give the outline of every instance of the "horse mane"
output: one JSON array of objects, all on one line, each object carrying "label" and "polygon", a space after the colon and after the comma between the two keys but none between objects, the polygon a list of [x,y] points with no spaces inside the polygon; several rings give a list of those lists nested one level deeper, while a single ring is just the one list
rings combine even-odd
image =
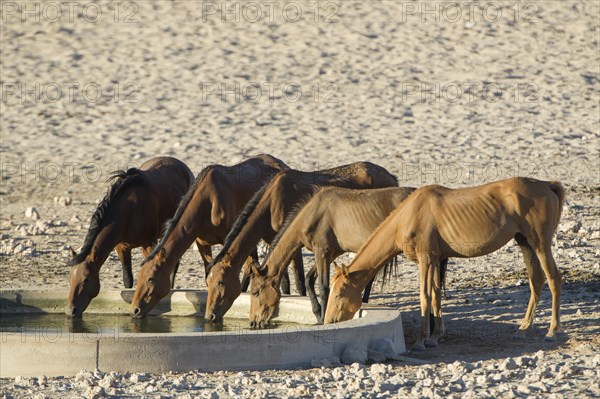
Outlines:
[{"label": "horse mane", "polygon": [[225,255],[242,229],[246,224],[250,216],[257,207],[263,195],[267,190],[275,179],[276,175],[264,183],[262,187],[258,190],[248,202],[236,220],[230,231],[225,238],[221,251],[215,256],[206,269],[207,273],[216,263],[223,259]]},{"label": "horse mane", "polygon": [[185,195],[181,199],[176,210],[174,215],[164,223],[161,236],[157,243],[143,261],[143,263],[150,261],[155,257],[164,246],[168,237],[177,225],[190,202],[194,194],[196,189],[212,169],[213,170],[216,165],[209,165],[202,170],[195,179]]},{"label": "horse mane", "polygon": [[103,226],[105,217],[110,206],[117,196],[126,189],[134,185],[141,183],[144,179],[141,170],[136,168],[131,168],[127,170],[119,170],[112,173],[106,182],[116,179],[116,180],[107,192],[107,193],[94,212],[91,218],[90,224],[81,250],[68,264],[73,265],[83,262],[90,253],[94,242],[100,231]]},{"label": "horse mane", "polygon": [[314,196],[324,187],[316,185],[311,185],[309,194],[308,193],[297,203],[286,217],[282,226],[278,232],[269,246],[269,249],[263,260],[262,268],[272,252],[278,244],[286,230],[288,229],[296,217]]}]

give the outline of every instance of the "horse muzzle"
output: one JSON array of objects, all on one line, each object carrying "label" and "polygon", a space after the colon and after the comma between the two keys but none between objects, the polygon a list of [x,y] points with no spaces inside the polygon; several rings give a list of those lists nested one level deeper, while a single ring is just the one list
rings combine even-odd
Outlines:
[{"label": "horse muzzle", "polygon": [[72,305],[71,306],[67,306],[67,308],[65,312],[67,316],[69,316],[75,318],[81,318],[82,316],[83,311],[77,308],[76,306]]},{"label": "horse muzzle", "polygon": [[131,312],[132,317],[140,319],[144,317],[145,316],[145,312],[143,308],[144,307],[139,306],[132,308],[132,314]]},{"label": "horse muzzle", "polygon": [[214,313],[210,313],[206,318],[212,323],[219,323],[223,321],[223,317]]}]

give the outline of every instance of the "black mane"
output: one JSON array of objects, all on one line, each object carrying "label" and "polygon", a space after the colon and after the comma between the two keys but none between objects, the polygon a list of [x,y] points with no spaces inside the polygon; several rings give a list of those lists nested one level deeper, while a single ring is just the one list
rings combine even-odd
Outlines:
[{"label": "black mane", "polygon": [[90,253],[94,242],[104,223],[104,219],[110,206],[117,196],[124,190],[143,181],[142,170],[135,168],[131,168],[126,171],[122,170],[116,171],[107,179],[107,183],[114,179],[117,179],[110,188],[107,193],[94,212],[91,218],[89,228],[83,243],[82,250],[68,264],[73,265],[83,262]]},{"label": "black mane", "polygon": [[168,237],[177,225],[193,196],[196,189],[202,180],[207,176],[209,171],[213,169],[215,165],[209,165],[200,172],[193,183],[180,201],[174,216],[164,223],[161,236],[157,243],[144,260],[143,263],[147,262],[153,259],[163,247]]}]

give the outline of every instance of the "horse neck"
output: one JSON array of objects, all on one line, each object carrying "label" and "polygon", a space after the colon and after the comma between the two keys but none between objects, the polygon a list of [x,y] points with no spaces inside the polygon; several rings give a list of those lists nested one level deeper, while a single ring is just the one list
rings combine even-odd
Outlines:
[{"label": "horse neck", "polygon": [[261,239],[268,239],[272,237],[273,233],[270,221],[270,195],[265,201],[261,200],[233,241],[227,251],[231,258],[231,264],[233,268],[239,272],[248,257]]},{"label": "horse neck", "polygon": [[[289,226],[288,226],[279,239],[275,246],[272,246],[263,264],[267,269],[267,276],[277,276],[278,280],[281,280],[283,276],[287,266],[295,255],[296,251],[302,247],[302,242],[300,239],[298,229],[294,222]],[[295,218],[294,221],[298,220],[300,218]]]},{"label": "horse neck", "polygon": [[119,218],[115,218],[111,223],[102,227],[96,236],[93,243],[92,248],[88,257],[88,265],[93,269],[99,270],[112,251],[122,240],[126,226],[126,223],[122,223]]},{"label": "horse neck", "polygon": [[170,271],[174,269],[177,263],[194,242],[201,234],[203,223],[202,219],[210,218],[211,202],[202,187],[198,187],[198,192],[187,205],[186,209],[168,236],[163,245],[166,261],[161,265]]},{"label": "horse neck", "polygon": [[360,249],[352,263],[347,267],[350,274],[350,278],[355,284],[364,289],[368,283],[374,278],[381,268],[400,252],[395,239],[397,231],[397,214],[386,219],[367,240]]}]

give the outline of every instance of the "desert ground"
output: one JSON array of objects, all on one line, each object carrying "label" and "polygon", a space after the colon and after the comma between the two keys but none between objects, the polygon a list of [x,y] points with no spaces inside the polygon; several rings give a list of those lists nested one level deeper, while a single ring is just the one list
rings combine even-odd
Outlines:
[{"label": "desert ground", "polygon": [[[556,398],[600,396],[600,146],[599,3],[595,1],[471,2],[467,3],[383,1],[258,2],[137,1],[133,2],[2,2],[0,80],[1,86],[0,288],[67,288],[69,245],[76,249],[82,244],[92,212],[105,194],[109,172],[137,165],[156,155],[170,155],[183,160],[195,174],[211,162],[230,165],[258,153],[270,153],[297,169],[314,170],[365,159],[378,164],[397,175],[401,185],[420,186],[432,183],[461,188],[519,175],[563,182],[568,196],[552,249],[563,278],[562,331],[554,343],[542,341],[550,320],[550,293],[545,286],[537,312],[535,327],[525,339],[512,339],[530,296],[524,264],[515,242],[486,257],[450,261],[444,310],[446,334],[443,344],[419,353],[408,352],[406,362],[290,370],[147,375],[114,373],[109,370],[83,371],[73,378],[0,379],[0,391],[6,398],[151,397],[263,398],[270,397],[466,397],[486,398],[547,397]],[[417,266],[402,259],[399,271],[387,286],[377,285],[371,301],[402,310],[408,348],[416,339],[419,318]],[[194,247],[183,258],[176,285],[182,288],[204,288],[204,272]],[[101,270],[102,288],[122,288],[120,265],[114,252]],[[312,254],[305,250],[305,267],[313,265]],[[135,251],[134,274],[142,257]]]}]

